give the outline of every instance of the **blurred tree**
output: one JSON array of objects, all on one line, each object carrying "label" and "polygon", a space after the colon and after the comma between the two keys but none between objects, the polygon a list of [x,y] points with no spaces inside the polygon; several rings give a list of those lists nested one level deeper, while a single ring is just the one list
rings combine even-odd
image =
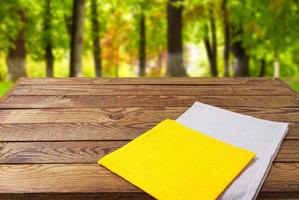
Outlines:
[{"label": "blurred tree", "polygon": [[14,81],[21,77],[27,76],[26,67],[26,57],[27,53],[26,46],[26,37],[25,30],[27,23],[27,8],[23,1],[19,0],[17,1],[0,1],[0,50],[6,54],[6,62],[8,70],[8,78]]},{"label": "blurred tree", "polygon": [[141,9],[142,9],[140,16],[140,28],[139,26],[140,31],[139,46],[139,76],[145,76],[146,60],[146,24],[145,26],[146,18],[144,12],[145,7],[145,3],[144,2]]},{"label": "blurred tree", "polygon": [[[234,44],[237,49],[242,49],[237,56],[243,55],[243,61],[241,62],[249,63],[249,56],[252,62],[257,61],[259,62],[260,71],[262,75],[266,74],[268,70],[266,68],[267,61],[271,61],[273,65],[272,75],[279,76],[281,60],[280,58],[280,54],[284,54],[298,46],[298,42],[295,42],[299,34],[297,23],[299,23],[298,16],[298,5],[296,5],[296,1],[290,0],[262,0],[258,1],[250,0],[228,0],[228,6],[231,13],[230,20],[234,28],[234,39],[233,37]],[[256,67],[251,65],[251,71]],[[245,69],[241,71],[249,71],[249,69]],[[262,68],[265,68],[264,74]]]},{"label": "blurred tree", "polygon": [[[209,20],[210,24],[206,23],[205,26],[205,31],[204,42],[206,49],[207,55],[210,65],[210,71],[211,75],[215,77],[218,75],[217,62],[217,44],[216,27],[215,16],[213,8],[215,6],[212,4],[210,4],[208,10]],[[211,39],[210,37],[211,35]]]},{"label": "blurred tree", "polygon": [[84,22],[85,4],[85,0],[74,0],[73,3],[73,7],[72,28],[71,35],[70,64],[70,76],[72,77],[81,76],[82,55],[83,47],[83,38]]},{"label": "blurred tree", "polygon": [[183,8],[181,2],[182,4],[182,0],[169,0],[168,4],[167,5],[167,36],[168,40],[167,44],[168,44],[167,66],[167,75],[170,76],[187,76],[186,71],[183,64],[183,53],[182,32],[182,12]]},{"label": "blurred tree", "polygon": [[132,28],[136,30],[137,31],[129,36],[132,40],[132,42],[127,50],[131,51],[134,48],[138,49],[138,75],[141,76],[145,76],[146,74],[146,42],[147,44],[146,35],[147,28],[146,26],[147,16],[150,11],[148,8],[150,7],[149,4],[152,3],[150,0],[132,0],[129,5],[125,5],[123,6],[128,7],[128,11],[132,13],[134,18],[135,23],[133,24],[137,27]]},{"label": "blurred tree", "polygon": [[12,12],[16,12],[21,23],[21,26],[19,31],[16,37],[12,39],[10,48],[9,48],[7,56],[7,64],[9,75],[9,79],[13,81],[17,80],[21,77],[25,77],[27,76],[26,67],[26,56],[25,35],[25,28],[26,20],[25,11],[21,8],[17,8],[14,10],[12,10]]},{"label": "blurred tree", "polygon": [[[27,52],[29,56],[29,63],[31,60],[39,62],[41,61],[45,61],[45,71],[40,70],[39,72],[35,72],[34,74],[44,74],[49,77],[54,76],[54,69],[55,59],[59,63],[64,56],[69,53],[69,36],[64,25],[64,15],[71,15],[71,0],[63,0],[59,1],[53,0],[38,1],[34,0],[30,1],[24,0],[26,7],[26,14],[27,22],[25,27]],[[60,66],[55,72],[59,72]],[[42,67],[39,68],[43,69]]]},{"label": "blurred tree", "polygon": [[52,36],[51,32],[52,32],[51,22],[52,18],[51,5],[51,0],[45,0],[45,4],[44,8],[45,12],[44,17],[44,31],[43,29],[44,34],[45,50],[46,70],[46,73],[47,77],[51,77],[53,76],[54,58],[53,51]]},{"label": "blurred tree", "polygon": [[240,30],[236,30],[236,28],[233,28],[233,34],[234,40],[231,48],[234,55],[234,61],[233,66],[234,76],[248,76],[249,74],[249,57],[247,53],[245,48],[243,46],[242,41],[238,39],[239,35],[240,35],[243,33],[243,29],[241,27]]},{"label": "blurred tree", "polygon": [[94,62],[96,75],[97,77],[101,77],[102,75],[102,60],[101,56],[100,37],[100,30],[98,18],[98,7],[97,0],[91,0],[90,9],[91,7],[91,15],[92,31],[93,49]]},{"label": "blurred tree", "polygon": [[259,77],[263,77],[265,75],[266,65],[266,60],[265,59],[261,59],[260,61],[261,65],[260,74],[259,72]]},{"label": "blurred tree", "polygon": [[[0,57],[6,59],[7,70],[0,65],[1,80],[7,76],[7,72],[13,80],[26,75],[26,60],[29,76],[53,76],[54,70],[56,76],[66,76],[68,70],[61,71],[71,50],[70,68],[72,76],[79,76],[81,69],[82,56],[84,56],[84,75],[92,75],[94,70],[97,76],[137,75],[142,76],[160,76],[165,73],[170,76],[182,76],[187,74],[184,65],[188,66],[188,72],[192,77],[196,71],[203,76],[207,75],[216,76],[290,76],[299,75],[299,62],[296,56],[299,51],[299,43],[297,39],[299,35],[299,2],[292,0],[145,0],[133,0],[129,1],[115,0],[57,0],[15,0],[13,1],[0,1]],[[80,16],[80,12],[74,12],[75,6],[77,2],[86,3],[88,20],[83,23],[76,19],[72,12]],[[89,67],[89,60],[94,62],[95,67]],[[45,69],[39,64],[40,60],[45,62]],[[33,71],[32,64],[41,66]],[[74,27],[82,33],[76,34]],[[233,71],[229,72],[232,64]],[[185,59],[183,63],[183,52]]]},{"label": "blurred tree", "polygon": [[224,62],[224,76],[227,77],[230,75],[230,62],[229,58],[230,52],[230,45],[231,45],[230,41],[231,33],[230,29],[231,29],[229,21],[229,14],[227,8],[227,0],[222,0],[222,10],[224,33],[223,31],[224,37],[224,56],[223,54]]}]

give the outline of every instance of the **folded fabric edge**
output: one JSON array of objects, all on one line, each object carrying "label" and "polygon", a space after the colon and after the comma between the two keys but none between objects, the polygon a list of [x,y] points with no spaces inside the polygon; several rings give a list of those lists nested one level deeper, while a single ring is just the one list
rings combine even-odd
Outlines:
[{"label": "folded fabric edge", "polygon": [[288,131],[288,128],[287,128],[276,149],[272,157],[271,158],[268,168],[267,168],[265,173],[262,179],[263,180],[261,180],[253,199],[257,199],[258,194],[261,189],[264,182],[265,182],[266,178],[267,177],[269,173],[274,160],[277,155],[279,151],[283,141]]},{"label": "folded fabric edge", "polygon": [[243,117],[247,118],[251,120],[257,120],[262,121],[268,123],[274,123],[278,125],[285,126],[284,128],[287,128],[289,124],[290,123],[285,122],[281,122],[277,121],[263,119],[255,117],[248,115],[235,112],[215,106],[203,103],[197,101],[193,103],[191,107],[186,110],[182,115],[177,118],[178,119],[182,117],[188,111],[199,106],[200,107],[208,108],[209,109],[216,110],[218,112],[223,112],[232,114],[236,116]]},{"label": "folded fabric edge", "polygon": [[[168,123],[175,123],[180,126],[193,132],[196,132],[201,134],[208,138],[210,138],[216,140],[221,143],[225,144],[237,149],[248,152],[248,153],[252,154],[252,160],[255,156],[256,158],[256,153],[250,150],[243,148],[237,146],[220,140],[211,136],[201,132],[193,129],[185,125],[178,121],[170,119],[165,119],[147,131],[143,133],[139,136],[132,140],[133,141],[128,142],[128,144],[134,142],[136,142],[141,139],[147,136],[148,135],[150,130],[152,131],[163,128],[162,129],[162,131],[165,127],[161,126]],[[98,160],[98,163],[101,164],[100,161],[104,159],[105,159],[105,157],[118,151],[119,149],[124,148],[128,145],[127,144],[123,146],[108,154],[104,156]]]},{"label": "folded fabric edge", "polygon": [[97,163],[105,168],[111,172],[115,175],[121,178],[126,181],[130,184],[138,188],[142,191],[146,192],[149,195],[157,199],[157,197],[156,197],[151,194],[150,193],[150,192],[143,189],[139,187],[129,180],[124,176],[119,174],[116,172],[117,170],[110,168],[112,167],[107,167],[105,163],[106,162],[101,159],[97,161]]}]

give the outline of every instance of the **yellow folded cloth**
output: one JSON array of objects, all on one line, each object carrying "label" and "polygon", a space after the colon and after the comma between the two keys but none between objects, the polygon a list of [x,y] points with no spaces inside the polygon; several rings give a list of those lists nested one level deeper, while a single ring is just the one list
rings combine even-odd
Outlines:
[{"label": "yellow folded cloth", "polygon": [[167,119],[163,121],[150,130],[135,139],[124,146],[99,160],[98,163],[102,165],[125,179],[151,195],[157,199],[182,200],[216,199],[250,161],[256,155],[249,151],[230,145],[186,127],[172,120]]}]

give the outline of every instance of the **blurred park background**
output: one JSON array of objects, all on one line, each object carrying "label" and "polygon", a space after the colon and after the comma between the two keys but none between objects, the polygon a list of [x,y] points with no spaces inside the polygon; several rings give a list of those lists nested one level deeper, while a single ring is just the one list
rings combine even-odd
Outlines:
[{"label": "blurred park background", "polygon": [[281,78],[297,91],[299,90],[299,0],[294,0],[0,0],[0,95],[4,94],[14,83],[20,77],[73,77],[77,76],[86,77],[152,77],[175,76],[204,77],[237,77],[241,76],[264,77],[277,77]]}]

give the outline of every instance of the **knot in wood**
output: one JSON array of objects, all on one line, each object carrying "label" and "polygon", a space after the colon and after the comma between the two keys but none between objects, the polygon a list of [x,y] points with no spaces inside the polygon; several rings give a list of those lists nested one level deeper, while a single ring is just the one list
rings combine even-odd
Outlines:
[{"label": "knot in wood", "polygon": [[118,120],[123,118],[125,116],[121,113],[112,113],[114,114],[110,114],[109,117],[110,119],[114,120]]}]

